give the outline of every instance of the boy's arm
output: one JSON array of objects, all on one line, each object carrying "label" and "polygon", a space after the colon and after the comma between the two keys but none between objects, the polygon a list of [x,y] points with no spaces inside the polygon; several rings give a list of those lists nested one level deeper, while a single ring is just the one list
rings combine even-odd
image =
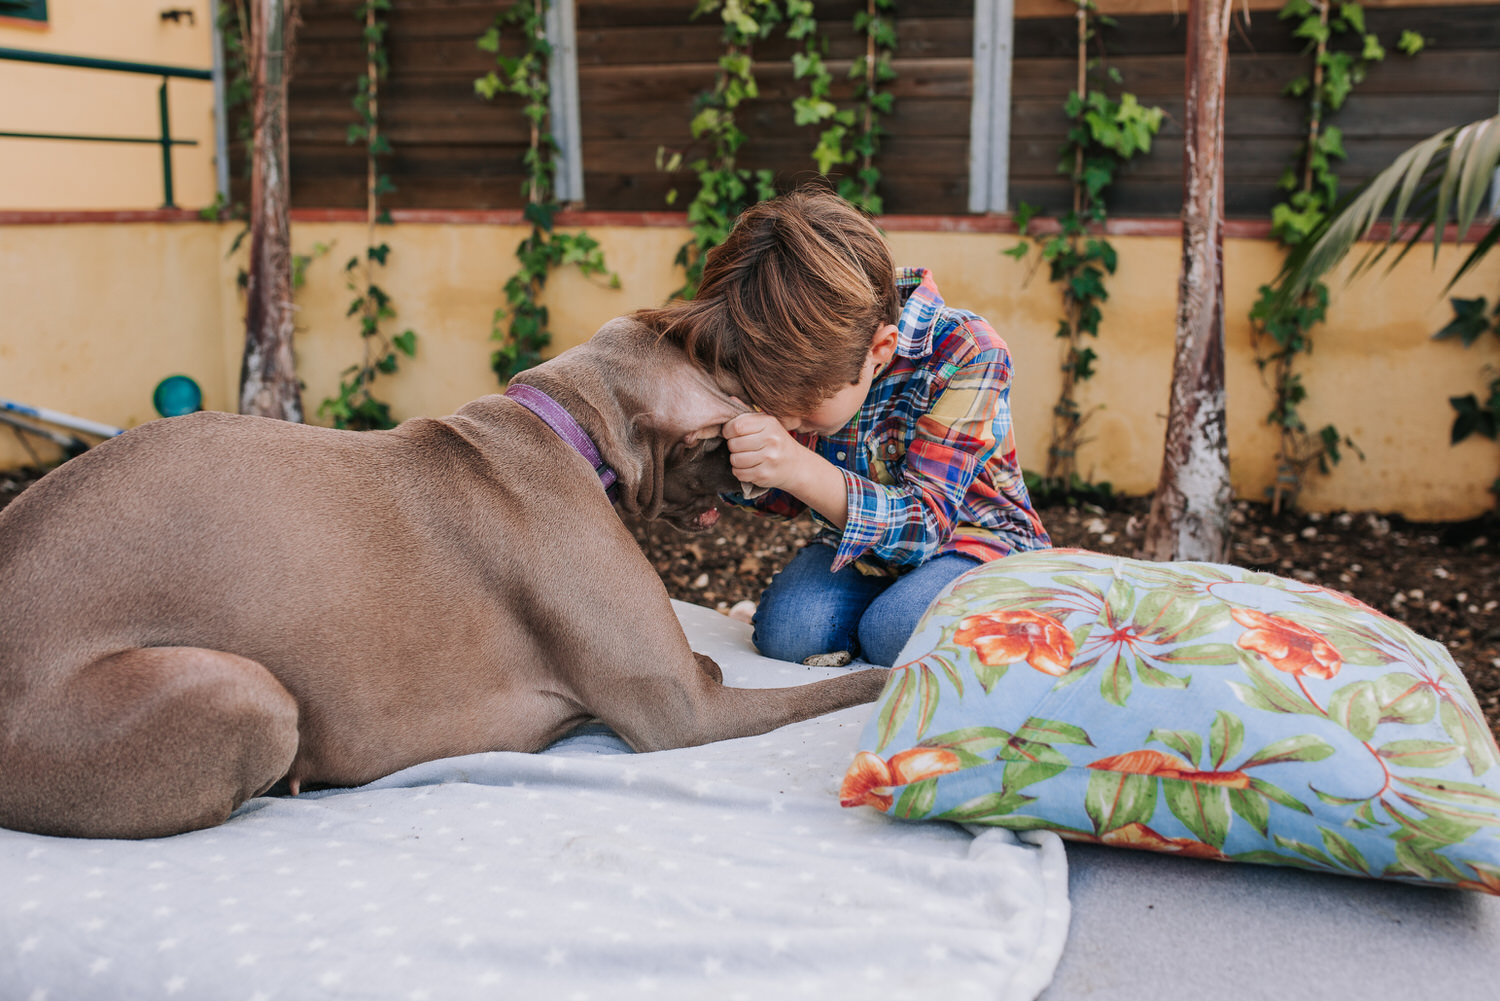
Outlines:
[{"label": "boy's arm", "polygon": [[915,432],[896,471],[897,485],[879,484],[848,471],[842,471],[846,489],[846,524],[834,561],[835,569],[871,553],[892,566],[915,566],[929,559],[949,540],[973,482],[998,450],[1008,457],[1007,466],[1015,466],[1009,399],[1010,365],[1007,351],[992,347],[973,356],[952,375],[927,412],[917,418]]},{"label": "boy's arm", "polygon": [[764,414],[744,414],[725,426],[737,477],[791,493],[843,531],[832,568],[836,570],[870,552],[893,566],[914,566],[926,561],[949,539],[972,482],[999,447],[1013,458],[1014,450],[1008,401],[1010,370],[1008,353],[996,346],[972,356],[949,379],[928,412],[917,418],[915,433],[896,474],[899,485],[883,485],[836,466],[792,440],[774,419]]}]

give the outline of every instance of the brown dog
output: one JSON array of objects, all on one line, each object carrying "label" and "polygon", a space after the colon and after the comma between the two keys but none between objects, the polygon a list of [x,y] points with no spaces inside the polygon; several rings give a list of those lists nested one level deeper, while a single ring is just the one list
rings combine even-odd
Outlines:
[{"label": "brown dog", "polygon": [[[591,463],[514,397],[492,394],[443,419],[414,419],[389,432],[344,432],[220,412],[146,423],[57,468],[0,512],[0,826],[40,833],[92,837],[156,837],[213,825],[277,781],[352,786],[434,758],[491,750],[537,751],[585,720],[599,718],[642,752],[750,735],[876,698],[886,673],[873,669],[791,689],[724,688],[712,660],[692,654],[661,582],[617,516]],[[519,377],[566,408],[614,471],[621,508],[691,528],[713,523],[715,493],[734,486],[717,428],[743,409],[677,351],[629,320],[616,320],[585,344]]]}]

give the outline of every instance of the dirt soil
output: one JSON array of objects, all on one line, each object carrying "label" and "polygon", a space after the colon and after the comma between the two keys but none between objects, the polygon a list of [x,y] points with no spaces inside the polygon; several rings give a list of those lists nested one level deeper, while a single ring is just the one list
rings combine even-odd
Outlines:
[{"label": "dirt soil", "polygon": [[[1421,524],[1369,513],[1271,513],[1269,505],[1237,502],[1231,514],[1233,537],[1231,563],[1333,587],[1350,594],[1446,645],[1467,677],[1494,733],[1500,740],[1500,516],[1453,524]],[[813,533],[811,521],[778,522],[729,508],[711,534],[690,537],[662,524],[631,526],[674,598],[727,611],[740,601],[755,601],[768,580]],[[1096,506],[1042,508],[1040,513],[1055,544],[1132,557],[1143,537],[1149,499],[1121,499],[1107,510]]]},{"label": "dirt soil", "polygon": [[[1494,515],[1461,524],[1420,524],[1369,513],[1321,514],[1293,512],[1272,515],[1267,505],[1237,502],[1232,513],[1233,537],[1231,563],[1338,588],[1445,644],[1466,675],[1494,731],[1500,738],[1500,518]],[[812,535],[811,521],[778,522],[729,508],[710,534],[687,535],[662,524],[630,526],[673,597],[728,612],[737,602],[755,601],[770,579]],[[1097,506],[1043,508],[1040,512],[1055,544],[1133,557],[1143,534],[1148,500],[1122,499],[1105,509]],[[37,471],[0,472],[0,508],[36,478]]]}]

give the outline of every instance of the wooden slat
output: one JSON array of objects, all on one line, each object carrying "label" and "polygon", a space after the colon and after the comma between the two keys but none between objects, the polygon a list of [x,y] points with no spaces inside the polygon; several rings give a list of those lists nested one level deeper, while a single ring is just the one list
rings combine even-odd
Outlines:
[{"label": "wooden slat", "polygon": [[[1156,14],[1185,15],[1187,0],[1094,0],[1099,13],[1120,17]],[[1387,8],[1415,9],[1456,6],[1492,6],[1494,0],[1361,0],[1361,5],[1369,11]],[[1056,17],[1059,11],[1073,6],[1073,0],[1015,0],[1015,18],[1021,19]],[[1257,14],[1265,13],[1274,16],[1285,4],[1285,0],[1236,0],[1235,13],[1246,9]]]},{"label": "wooden slat", "polygon": [[[1420,26],[1421,33],[1430,40],[1429,60],[1436,51],[1450,49],[1500,48],[1500,17],[1494,4],[1484,7],[1455,6],[1417,10],[1392,9],[1367,11],[1366,23],[1369,30],[1393,45],[1402,28]],[[1099,46],[1111,60],[1125,56],[1182,54],[1185,50],[1186,18],[1167,15],[1149,15],[1120,19],[1116,27],[1101,31]],[[1015,29],[1015,58],[1073,58],[1076,47],[1076,21],[1071,16],[1017,21]],[[1292,37],[1287,25],[1272,16],[1256,16],[1247,27],[1238,19],[1230,37],[1231,65],[1240,53],[1301,52],[1305,42]]]},{"label": "wooden slat", "polygon": [[[695,0],[580,0],[576,9],[579,30],[641,24],[688,23],[697,4]],[[973,0],[922,0],[899,4],[897,11],[898,29],[914,19],[951,19],[966,20],[972,17]],[[818,0],[814,13],[823,28],[835,22],[849,21],[857,10],[864,10],[864,0]],[[717,15],[710,13],[696,19],[717,24],[722,23]]]},{"label": "wooden slat", "polygon": [[[679,98],[691,101],[698,92],[712,89],[716,67],[711,62],[678,64],[666,67],[640,66],[607,68],[579,66],[579,86],[587,115],[589,103],[613,104]],[[967,98],[973,85],[969,60],[943,59],[939,60],[913,60],[897,65],[898,76],[887,88],[897,101],[905,98]],[[795,80],[790,66],[783,63],[762,67],[756,74],[760,97],[753,103],[787,101],[806,92],[806,82]],[[843,79],[837,79],[832,94],[837,99],[847,99],[853,91]]]}]

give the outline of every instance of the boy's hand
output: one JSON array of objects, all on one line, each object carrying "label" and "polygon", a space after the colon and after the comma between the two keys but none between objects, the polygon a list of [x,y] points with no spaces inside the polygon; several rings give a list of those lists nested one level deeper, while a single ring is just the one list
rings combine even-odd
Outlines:
[{"label": "boy's hand", "polygon": [[847,519],[847,501],[843,473],[820,455],[798,443],[776,417],[761,413],[744,413],[724,425],[722,431],[731,452],[731,464],[736,478],[756,486],[780,489],[796,497],[842,531]]},{"label": "boy's hand", "polygon": [[816,456],[793,439],[776,417],[762,413],[744,413],[724,425],[723,433],[731,453],[731,465],[737,479],[757,486],[789,490],[802,471],[806,460]]}]

